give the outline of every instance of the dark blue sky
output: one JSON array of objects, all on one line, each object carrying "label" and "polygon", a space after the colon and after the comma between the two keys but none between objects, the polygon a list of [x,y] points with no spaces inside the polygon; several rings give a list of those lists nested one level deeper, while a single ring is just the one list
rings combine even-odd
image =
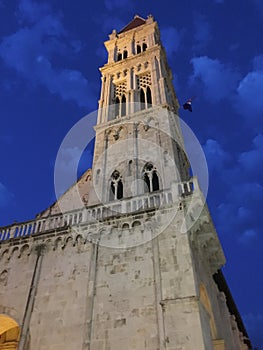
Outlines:
[{"label": "dark blue sky", "polygon": [[[98,68],[106,62],[106,53],[103,44],[113,28],[120,29],[132,19],[136,13],[144,17],[151,13],[159,23],[162,38],[174,76],[174,84],[180,102],[193,95],[197,96],[193,105],[194,113],[181,110],[180,116],[192,128],[203,147],[208,161],[210,180],[208,202],[228,262],[223,270],[254,345],[263,350],[263,282],[261,277],[263,238],[262,234],[263,208],[262,166],[263,140],[262,120],[263,114],[263,0],[191,0],[179,1],[99,0],[95,1],[47,0],[0,0],[0,101],[1,105],[0,140],[1,169],[0,176],[0,224],[3,225],[32,218],[55,200],[53,177],[54,163],[59,146],[68,130],[82,117],[97,108],[100,88],[100,76]],[[86,157],[87,167],[91,164],[90,157]]]}]

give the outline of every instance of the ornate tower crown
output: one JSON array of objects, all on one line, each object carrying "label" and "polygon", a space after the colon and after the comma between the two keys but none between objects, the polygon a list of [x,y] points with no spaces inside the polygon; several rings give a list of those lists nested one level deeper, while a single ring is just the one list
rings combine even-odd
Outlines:
[{"label": "ornate tower crown", "polygon": [[98,124],[107,122],[116,118],[133,113],[141,109],[145,109],[159,105],[168,105],[176,111],[178,107],[178,103],[174,91],[172,83],[172,75],[167,63],[165,52],[161,44],[158,26],[150,14],[146,20],[136,14],[132,21],[117,33],[115,29],[109,36],[109,40],[105,42],[105,46],[108,52],[108,62],[100,70],[102,74],[102,81],[101,96],[99,102],[99,109],[104,111],[99,112]]}]

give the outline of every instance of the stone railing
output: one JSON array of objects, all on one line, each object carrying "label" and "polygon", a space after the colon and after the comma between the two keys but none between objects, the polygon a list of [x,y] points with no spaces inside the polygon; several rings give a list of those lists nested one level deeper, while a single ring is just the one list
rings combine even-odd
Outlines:
[{"label": "stone railing", "polygon": [[0,227],[0,241],[35,235],[65,228],[71,226],[86,224],[90,224],[102,221],[109,218],[116,217],[126,214],[156,209],[176,202],[182,198],[193,193],[194,190],[199,190],[197,179],[194,177],[189,181],[177,183],[174,189],[170,190],[162,190],[119,200],[93,206],[85,207],[81,209],[46,217],[38,218],[28,221],[20,223],[15,223],[11,225],[3,227]]}]

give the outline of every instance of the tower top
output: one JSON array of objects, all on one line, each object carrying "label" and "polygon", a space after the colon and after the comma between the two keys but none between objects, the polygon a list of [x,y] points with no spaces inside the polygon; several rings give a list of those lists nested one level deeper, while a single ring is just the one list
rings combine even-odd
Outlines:
[{"label": "tower top", "polygon": [[119,31],[119,35],[120,34],[124,32],[128,31],[145,24],[153,21],[153,17],[150,15],[145,19],[136,14],[133,19],[133,20],[128,23],[124,28]]},{"label": "tower top", "polygon": [[119,34],[132,30],[140,26],[147,24],[153,23],[154,21],[154,19],[152,15],[148,15],[146,19],[136,14],[132,20],[124,27],[118,32],[114,29],[110,35],[110,39],[114,38]]}]

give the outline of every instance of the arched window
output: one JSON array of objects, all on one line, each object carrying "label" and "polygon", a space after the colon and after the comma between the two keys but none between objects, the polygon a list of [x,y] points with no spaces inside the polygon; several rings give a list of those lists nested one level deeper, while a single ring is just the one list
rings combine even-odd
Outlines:
[{"label": "arched window", "polygon": [[118,53],[117,57],[117,61],[123,60],[122,59],[122,54],[120,53]]},{"label": "arched window", "polygon": [[152,175],[152,183],[153,191],[158,191],[159,189],[159,183],[158,174],[157,176],[156,171],[154,171]]},{"label": "arched window", "polygon": [[147,86],[146,92],[147,108],[151,107],[152,103],[152,99],[151,90],[149,86]]},{"label": "arched window", "polygon": [[140,92],[140,102],[141,110],[144,109],[145,109],[145,94],[143,89],[141,87]]},{"label": "arched window", "polygon": [[120,102],[119,97],[116,97],[115,102],[115,118],[119,116]]},{"label": "arched window", "polygon": [[123,184],[121,180],[119,180],[117,184],[117,199],[122,199],[123,197]]},{"label": "arched window", "polygon": [[156,170],[151,163],[147,163],[144,168],[143,173],[144,187],[144,191],[147,192],[152,192],[157,191],[160,189],[159,184],[159,179]]},{"label": "arched window", "polygon": [[137,54],[141,53],[141,46],[139,45],[137,45]]},{"label": "arched window", "polygon": [[142,47],[143,51],[146,51],[147,47],[147,44],[145,43],[143,43]]},{"label": "arched window", "polygon": [[126,59],[128,56],[128,52],[129,51],[125,50],[123,52],[123,59]]},{"label": "arched window", "polygon": [[123,185],[121,177],[119,171],[116,170],[112,173],[111,178],[110,191],[109,196],[109,200],[115,200],[123,198]]},{"label": "arched window", "polygon": [[121,116],[125,116],[126,114],[126,99],[125,95],[123,95],[121,101]]},{"label": "arched window", "polygon": [[144,192],[150,192],[150,182],[148,174],[145,173],[144,176],[143,181],[144,179]]}]

